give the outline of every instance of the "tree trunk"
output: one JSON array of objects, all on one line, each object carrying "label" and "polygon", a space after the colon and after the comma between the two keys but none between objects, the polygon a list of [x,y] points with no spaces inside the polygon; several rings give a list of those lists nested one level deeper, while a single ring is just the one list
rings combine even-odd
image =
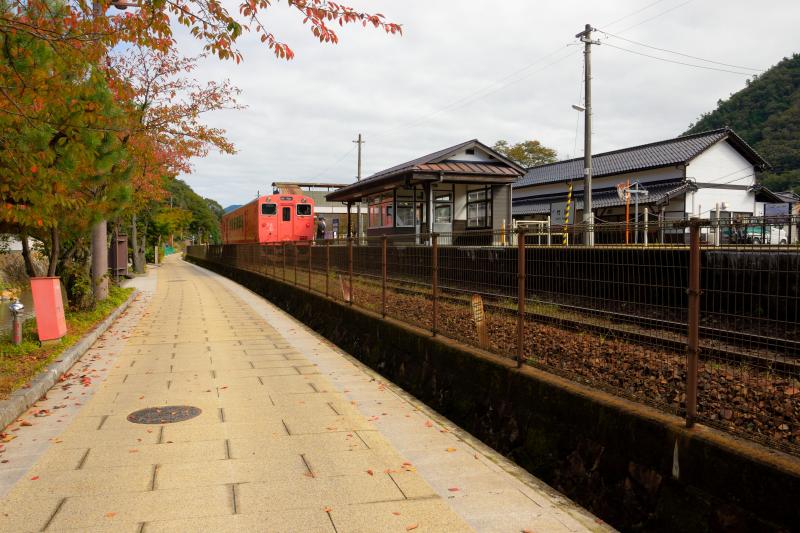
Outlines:
[{"label": "tree trunk", "polygon": [[24,262],[25,270],[29,278],[37,277],[37,273],[32,261],[28,237],[27,233],[21,233],[19,236],[22,246],[22,254]]},{"label": "tree trunk", "polygon": [[144,269],[143,254],[141,253],[138,236],[137,219],[136,215],[134,213],[132,216],[131,232],[132,252],[133,268],[135,273],[140,274],[144,273]]},{"label": "tree trunk", "polygon": [[60,242],[58,228],[54,226],[51,229],[51,245],[49,266],[47,275],[51,277],[55,276],[57,264],[59,259],[60,249]]},{"label": "tree trunk", "polygon": [[92,253],[91,272],[93,292],[95,301],[99,302],[107,299],[109,294],[108,265],[107,221],[103,220],[96,223],[92,228],[92,236],[91,247]]}]

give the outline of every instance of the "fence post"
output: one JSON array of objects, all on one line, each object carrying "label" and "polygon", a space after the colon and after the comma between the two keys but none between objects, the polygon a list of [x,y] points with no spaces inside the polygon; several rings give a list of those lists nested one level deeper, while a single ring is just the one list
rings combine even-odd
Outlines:
[{"label": "fence post", "polygon": [[517,230],[518,252],[518,307],[517,330],[517,368],[522,367],[524,359],[524,327],[526,295],[526,266],[525,229],[521,228]]},{"label": "fence post", "polygon": [[297,286],[298,282],[298,246],[296,240],[293,244],[293,248],[294,252],[293,256],[294,262],[293,260],[294,266],[294,285]]},{"label": "fence post", "polygon": [[349,305],[353,304],[354,297],[353,282],[352,283],[353,275],[353,238],[351,235],[348,239],[348,269],[349,291]]},{"label": "fence post", "polygon": [[286,264],[287,246],[288,242],[284,240],[282,247],[282,279],[285,283],[286,279]]},{"label": "fence post", "polygon": [[701,255],[700,242],[700,220],[692,220],[690,224],[690,237],[688,294],[687,369],[686,392],[686,427],[690,428],[694,426],[697,410],[699,339],[700,298],[701,293],[700,282]]},{"label": "fence post", "polygon": [[325,279],[325,296],[329,298],[329,285],[330,263],[330,240],[325,240],[326,250],[326,256]]},{"label": "fence post", "polygon": [[386,316],[386,296],[387,274],[387,256],[388,240],[385,234],[382,239],[382,315],[384,319]]},{"label": "fence post", "polygon": [[432,285],[432,335],[436,337],[438,322],[438,277],[439,261],[438,233],[431,233],[432,251],[432,271],[431,269]]},{"label": "fence post", "polygon": [[310,292],[312,289],[312,256],[313,242],[309,240],[308,249],[308,288]]}]

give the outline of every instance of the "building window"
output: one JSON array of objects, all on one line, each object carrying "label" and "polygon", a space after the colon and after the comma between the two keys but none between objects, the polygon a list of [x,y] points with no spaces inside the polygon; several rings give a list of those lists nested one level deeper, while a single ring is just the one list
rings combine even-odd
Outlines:
[{"label": "building window", "polygon": [[409,227],[414,226],[414,220],[413,203],[410,201],[398,201],[396,213],[396,227]]},{"label": "building window", "polygon": [[378,195],[369,199],[369,227],[374,228],[389,227],[393,226],[393,212],[394,207],[393,198],[393,193]]},{"label": "building window", "polygon": [[275,204],[262,204],[262,215],[273,216],[277,214],[277,205]]},{"label": "building window", "polygon": [[298,204],[296,207],[298,217],[299,216],[310,216],[312,212],[312,206],[309,204]]},{"label": "building window", "polygon": [[452,223],[452,204],[440,204],[435,206],[434,213],[434,224],[447,224]]},{"label": "building window", "polygon": [[392,202],[387,204],[383,204],[384,213],[383,226],[386,227],[391,227],[393,224],[393,206]]},{"label": "building window", "polygon": [[482,189],[472,190],[467,192],[467,228],[487,228],[491,226],[491,188],[487,187]]}]

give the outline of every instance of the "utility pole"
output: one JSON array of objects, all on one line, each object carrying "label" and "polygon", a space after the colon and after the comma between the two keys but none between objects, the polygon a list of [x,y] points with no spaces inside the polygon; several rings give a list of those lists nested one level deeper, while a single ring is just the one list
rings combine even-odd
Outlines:
[{"label": "utility pole", "polygon": [[[108,270],[107,227],[107,220],[100,220],[91,227],[91,251],[92,261],[91,265],[92,275],[92,285],[95,301],[102,301],[108,298],[109,291],[107,274]],[[92,7],[93,18],[98,18],[103,16],[103,10],[102,3],[98,0],[93,0]]]},{"label": "utility pole", "polygon": [[583,223],[588,227],[585,244],[589,246],[594,246],[594,225],[592,195],[592,158],[591,145],[592,123],[591,76],[591,45],[600,43],[591,39],[591,32],[595,30],[589,24],[585,24],[585,30],[575,35],[585,44],[584,57],[585,109],[584,113],[585,123],[584,146],[584,198]]},{"label": "utility pole", "polygon": [[[359,132],[358,139],[351,142],[358,144],[357,171],[357,181],[361,182],[362,172],[362,145],[366,142],[362,140],[362,136]],[[356,235],[360,244],[361,232],[361,200],[357,204],[356,231]]]}]

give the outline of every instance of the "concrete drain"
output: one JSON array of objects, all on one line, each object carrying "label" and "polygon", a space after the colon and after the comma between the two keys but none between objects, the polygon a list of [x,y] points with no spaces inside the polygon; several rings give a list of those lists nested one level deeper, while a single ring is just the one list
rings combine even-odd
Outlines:
[{"label": "concrete drain", "polygon": [[127,420],[130,422],[140,424],[162,424],[179,422],[191,419],[200,415],[202,411],[199,408],[191,406],[167,406],[161,407],[148,408],[136,411],[128,415]]}]

